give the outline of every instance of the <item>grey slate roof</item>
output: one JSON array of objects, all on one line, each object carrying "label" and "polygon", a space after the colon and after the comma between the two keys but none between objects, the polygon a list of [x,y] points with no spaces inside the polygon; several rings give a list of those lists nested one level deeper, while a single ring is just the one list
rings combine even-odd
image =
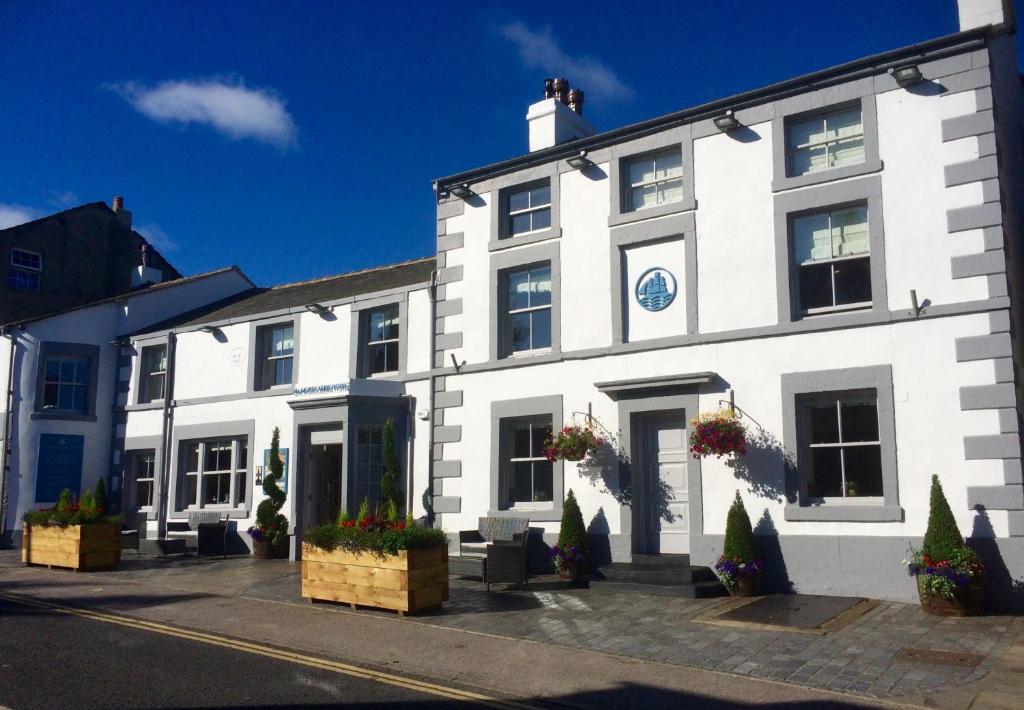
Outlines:
[{"label": "grey slate roof", "polygon": [[253,316],[299,307],[313,303],[323,303],[428,282],[437,264],[434,256],[306,281],[263,288],[258,287],[144,329],[141,333],[149,333],[172,329],[182,329],[212,323],[245,320]]}]

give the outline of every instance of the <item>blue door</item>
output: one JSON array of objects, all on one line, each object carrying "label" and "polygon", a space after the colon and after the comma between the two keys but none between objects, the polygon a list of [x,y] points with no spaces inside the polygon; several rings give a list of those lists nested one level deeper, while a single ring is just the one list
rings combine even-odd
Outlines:
[{"label": "blue door", "polygon": [[40,438],[35,498],[37,503],[55,502],[63,489],[67,488],[77,497],[80,491],[83,459],[84,435],[41,434]]}]

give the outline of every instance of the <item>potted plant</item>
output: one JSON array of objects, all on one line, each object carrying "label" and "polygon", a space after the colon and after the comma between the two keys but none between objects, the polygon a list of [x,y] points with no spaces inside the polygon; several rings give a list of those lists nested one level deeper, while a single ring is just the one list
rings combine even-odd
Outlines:
[{"label": "potted plant", "polygon": [[101,477],[93,490],[86,490],[77,502],[67,488],[60,493],[57,504],[51,508],[26,512],[23,516],[22,561],[26,564],[37,564],[69,568],[81,571],[110,568],[119,564],[121,557],[121,516],[107,514],[107,502],[105,484]]},{"label": "potted plant", "polygon": [[286,493],[279,488],[278,483],[283,477],[284,469],[279,450],[280,429],[275,427],[273,431],[268,467],[269,471],[265,472],[262,486],[266,497],[257,507],[256,524],[247,530],[253,541],[253,555],[259,559],[267,559],[288,557],[288,518],[280,512],[286,500]]},{"label": "potted plant", "polygon": [[567,494],[563,507],[561,522],[557,544],[551,548],[549,554],[557,571],[562,578],[569,581],[575,581],[584,569],[589,552],[588,545],[587,533],[583,517],[571,488]]},{"label": "potted plant", "polygon": [[984,566],[976,552],[965,544],[945,496],[937,475],[933,475],[932,479],[928,525],[921,550],[913,550],[909,561],[905,560],[910,574],[916,576],[921,606],[927,613],[945,616],[960,616],[980,614],[983,610]]},{"label": "potted plant", "polygon": [[750,520],[738,490],[728,513],[723,553],[714,566],[714,570],[722,584],[732,596],[747,597],[758,595],[764,566],[763,560],[758,553]]},{"label": "potted plant", "polygon": [[448,597],[448,541],[444,531],[416,524],[410,516],[400,519],[394,502],[385,504],[382,515],[367,515],[368,505],[365,501],[354,521],[343,514],[338,521],[313,528],[305,534],[302,549],[302,595],[311,601],[316,599],[333,601],[396,610],[399,615],[441,605]]},{"label": "potted plant", "polygon": [[733,456],[738,456],[746,454],[747,443],[745,426],[740,422],[738,414],[730,408],[724,408],[714,412],[697,414],[690,422],[689,448],[695,458]]},{"label": "potted plant", "polygon": [[551,462],[562,460],[577,462],[583,460],[589,451],[596,449],[603,445],[604,439],[596,435],[591,427],[570,424],[563,427],[559,432],[548,437],[542,450],[542,454]]},{"label": "potted plant", "polygon": [[396,450],[394,427],[394,421],[390,417],[385,420],[382,433],[382,455],[383,471],[381,479],[381,500],[383,504],[393,503],[398,510],[402,509],[402,492],[398,484],[401,471]]}]

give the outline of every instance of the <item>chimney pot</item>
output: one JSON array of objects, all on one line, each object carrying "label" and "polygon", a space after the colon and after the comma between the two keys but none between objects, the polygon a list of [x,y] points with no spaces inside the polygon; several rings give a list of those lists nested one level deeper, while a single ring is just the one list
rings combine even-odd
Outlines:
[{"label": "chimney pot", "polygon": [[544,80],[544,99],[550,99],[554,97],[554,90],[553,86],[554,82],[554,79],[548,78]]},{"label": "chimney pot", "polygon": [[568,95],[570,87],[569,80],[564,78],[555,78],[553,84],[554,97],[563,104],[568,104]]},{"label": "chimney pot", "polygon": [[122,196],[114,196],[112,204],[112,209],[116,216],[118,221],[126,228],[131,229],[132,225],[132,212],[124,208],[124,200]]},{"label": "chimney pot", "polygon": [[115,196],[113,199],[113,211],[117,212],[123,209],[123,196]]},{"label": "chimney pot", "polygon": [[580,115],[583,115],[584,97],[584,92],[579,89],[571,89],[568,94],[568,105],[574,112]]}]

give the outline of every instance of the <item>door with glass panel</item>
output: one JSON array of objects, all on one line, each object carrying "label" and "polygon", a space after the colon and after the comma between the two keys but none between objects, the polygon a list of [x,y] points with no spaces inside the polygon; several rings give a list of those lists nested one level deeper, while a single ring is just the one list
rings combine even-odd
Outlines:
[{"label": "door with glass panel", "polygon": [[342,463],[343,449],[342,444],[316,444],[310,447],[311,477],[313,484],[313,516],[312,525],[319,525],[336,521],[341,511],[343,475]]},{"label": "door with glass panel", "polygon": [[645,551],[649,553],[688,554],[690,550],[689,529],[689,499],[687,473],[688,449],[685,416],[681,412],[677,414],[653,415],[641,418],[639,441],[640,447],[640,467],[643,474],[643,487],[646,530]]}]

